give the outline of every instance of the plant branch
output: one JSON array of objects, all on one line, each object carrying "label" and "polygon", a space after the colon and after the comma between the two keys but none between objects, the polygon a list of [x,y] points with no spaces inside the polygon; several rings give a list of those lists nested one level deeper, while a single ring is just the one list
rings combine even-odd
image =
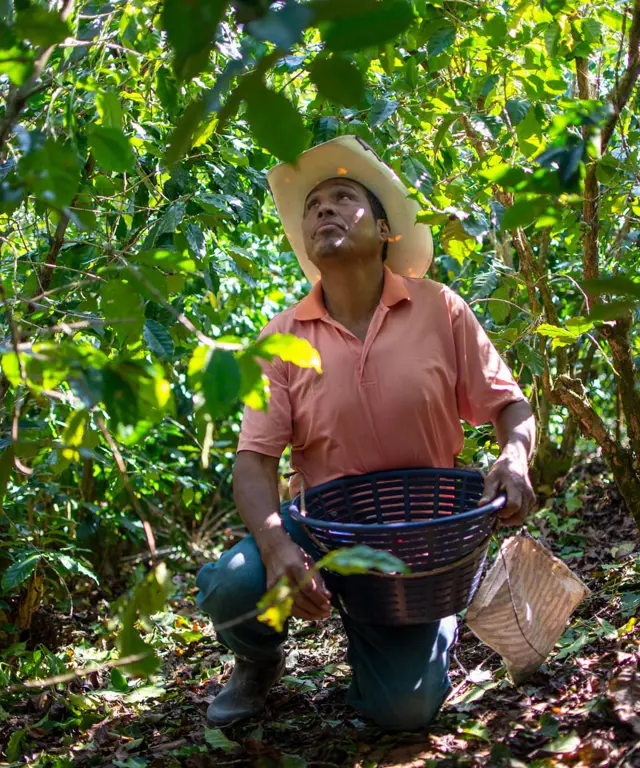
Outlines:
[{"label": "plant branch", "polygon": [[[0,153],[4,151],[6,142],[12,130],[13,126],[30,97],[49,85],[37,84],[56,46],[56,45],[40,48],[35,60],[31,77],[21,86],[13,90],[7,102],[5,114],[0,123]],[[64,0],[60,9],[60,15],[63,21],[66,21],[72,12],[75,0]]]},{"label": "plant branch", "polygon": [[613,108],[613,112],[607,120],[601,133],[601,152],[604,152],[613,134],[618,118],[629,99],[640,73],[640,0],[634,0],[628,45],[627,64],[625,71],[614,88],[610,93],[607,99]]}]

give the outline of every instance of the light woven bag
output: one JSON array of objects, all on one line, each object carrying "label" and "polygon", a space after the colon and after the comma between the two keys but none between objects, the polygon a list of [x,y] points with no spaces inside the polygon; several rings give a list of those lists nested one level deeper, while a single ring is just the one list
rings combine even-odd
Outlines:
[{"label": "light woven bag", "polygon": [[524,532],[504,541],[494,564],[487,574],[467,611],[466,622],[475,635],[503,658],[510,676],[515,683],[522,682],[540,666],[552,650],[565,628],[570,616],[577,606],[591,591],[564,563],[541,544]]}]

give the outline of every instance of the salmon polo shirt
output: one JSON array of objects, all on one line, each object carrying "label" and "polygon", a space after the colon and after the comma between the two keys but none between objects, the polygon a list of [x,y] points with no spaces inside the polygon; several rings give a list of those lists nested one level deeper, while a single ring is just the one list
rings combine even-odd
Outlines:
[{"label": "salmon polo shirt", "polygon": [[[464,436],[460,418],[475,426],[494,420],[506,404],[525,399],[511,373],[465,301],[447,287],[431,280],[397,276],[385,266],[383,292],[363,342],[327,314],[319,281],[302,301],[278,314],[263,330],[260,337],[273,333],[288,333],[308,340],[321,356],[322,374],[276,359],[262,367],[269,379],[271,395],[267,412],[245,408],[238,448],[279,458],[287,445],[291,445],[292,466],[307,488],[341,477],[391,469],[419,467],[450,468],[463,447]],[[291,492],[297,492],[298,482],[292,484]]]}]

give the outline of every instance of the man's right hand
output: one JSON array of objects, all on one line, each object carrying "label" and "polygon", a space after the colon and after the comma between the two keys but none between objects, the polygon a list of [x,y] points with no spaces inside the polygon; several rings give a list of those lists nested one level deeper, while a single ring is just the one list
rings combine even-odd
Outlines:
[{"label": "man's right hand", "polygon": [[313,559],[306,553],[287,536],[287,540],[281,542],[277,548],[261,555],[267,572],[267,589],[272,587],[285,575],[292,586],[301,585],[294,600],[292,615],[305,620],[318,620],[328,617],[329,613],[331,595],[326,588],[322,578],[319,573],[315,573],[312,578],[305,580],[314,565]]}]

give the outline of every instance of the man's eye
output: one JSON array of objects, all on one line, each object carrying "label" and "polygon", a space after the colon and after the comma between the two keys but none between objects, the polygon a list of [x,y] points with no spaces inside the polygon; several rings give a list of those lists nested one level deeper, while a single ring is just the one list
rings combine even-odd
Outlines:
[{"label": "man's eye", "polygon": [[352,199],[352,197],[351,193],[346,192],[342,192],[340,193],[339,194],[339,199],[345,198],[350,199]]}]

